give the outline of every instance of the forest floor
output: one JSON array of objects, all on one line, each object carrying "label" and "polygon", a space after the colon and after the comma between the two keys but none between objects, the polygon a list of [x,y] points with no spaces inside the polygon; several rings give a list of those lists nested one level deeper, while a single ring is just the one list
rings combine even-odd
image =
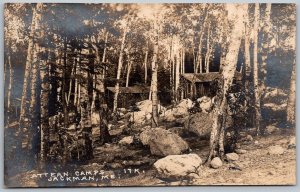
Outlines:
[{"label": "forest floor", "polygon": [[[222,167],[215,169],[205,165],[200,168],[200,173],[199,177],[191,179],[183,178],[173,179],[161,178],[153,166],[153,163],[161,157],[152,156],[149,149],[134,144],[125,146],[114,142],[103,146],[97,147],[92,160],[90,160],[83,165],[74,165],[73,170],[84,171],[101,170],[106,177],[95,181],[82,181],[68,182],[64,181],[54,182],[50,182],[43,178],[31,177],[39,171],[35,170],[16,175],[9,180],[19,181],[20,186],[34,187],[41,186],[88,186],[92,187],[101,186],[163,186],[186,185],[292,185],[296,184],[296,147],[290,147],[289,144],[291,140],[295,139],[295,129],[277,129],[277,131],[268,135],[246,139],[239,140],[240,148],[247,152],[243,154],[239,154],[239,159],[234,165],[238,165],[238,170],[230,163],[225,161]],[[190,138],[185,140],[189,143],[191,149],[189,153],[195,153],[199,155],[203,162],[208,155],[208,140],[201,140],[189,137]],[[284,150],[283,154],[269,154],[269,146],[281,146]]]},{"label": "forest floor", "polygon": [[[289,141],[294,137],[296,131],[290,130],[286,131],[279,131],[271,135],[258,137],[255,137],[253,141],[247,141],[241,142],[241,148],[247,151],[245,154],[240,154],[238,162],[239,169],[232,169],[232,164],[225,162],[221,168],[217,169],[210,168],[209,166],[202,166],[199,178],[191,180],[167,180],[162,178],[158,178],[155,171],[152,167],[144,174],[143,174],[125,179],[115,180],[110,184],[118,186],[121,185],[144,185],[148,186],[155,185],[296,185],[296,148],[289,148],[288,145]],[[280,155],[274,155],[268,154],[270,146],[274,146],[275,145],[280,145],[285,149],[284,153]],[[198,154],[204,161],[208,153],[208,147],[201,148],[193,148],[192,153]]]}]

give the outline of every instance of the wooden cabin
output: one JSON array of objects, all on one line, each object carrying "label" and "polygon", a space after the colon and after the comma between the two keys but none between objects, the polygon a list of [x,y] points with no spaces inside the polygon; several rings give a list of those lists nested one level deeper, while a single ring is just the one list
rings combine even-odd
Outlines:
[{"label": "wooden cabin", "polygon": [[[211,87],[211,82],[216,79],[222,75],[218,72],[210,72],[208,73],[185,73],[181,75],[180,83],[181,97],[186,98],[194,99],[195,98],[199,98],[203,96],[210,96],[212,85]],[[235,71],[234,81],[241,81],[242,79],[242,73]]]},{"label": "wooden cabin", "polygon": [[[150,87],[148,86],[130,86],[128,87],[119,87],[118,103],[118,107],[121,108],[127,108],[130,106],[134,105],[136,102],[148,99],[150,90]],[[113,101],[115,93],[115,87],[107,87],[107,95],[111,104],[113,104]]]}]

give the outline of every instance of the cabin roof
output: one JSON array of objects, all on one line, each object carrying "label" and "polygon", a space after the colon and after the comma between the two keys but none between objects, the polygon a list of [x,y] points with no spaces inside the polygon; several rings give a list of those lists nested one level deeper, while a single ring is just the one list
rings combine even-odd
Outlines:
[{"label": "cabin roof", "polygon": [[[198,74],[192,73],[185,73],[181,75],[183,78],[189,81],[194,83],[205,82],[210,82],[219,77],[220,77],[220,73],[218,72],[210,72],[208,73],[196,73]],[[242,80],[242,74],[240,72],[236,71],[235,74],[235,80]]]},{"label": "cabin roof", "polygon": [[[134,94],[149,93],[150,89],[150,87],[148,86],[132,86],[130,87],[119,87],[119,93],[128,94]],[[115,93],[115,87],[107,87],[107,91],[108,90],[112,92]]]}]

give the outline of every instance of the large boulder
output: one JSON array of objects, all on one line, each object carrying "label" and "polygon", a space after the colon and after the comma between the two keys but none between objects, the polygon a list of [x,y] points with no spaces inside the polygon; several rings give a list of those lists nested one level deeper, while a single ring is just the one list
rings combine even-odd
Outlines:
[{"label": "large boulder", "polygon": [[144,145],[148,145],[149,143],[149,141],[152,135],[152,129],[150,128],[146,130],[141,133],[140,132],[139,138],[142,144]]},{"label": "large boulder", "polygon": [[210,134],[213,122],[212,115],[212,113],[208,113],[200,112],[192,115],[185,121],[184,126],[185,129],[196,134],[201,137],[206,136]]},{"label": "large boulder", "polygon": [[202,162],[201,158],[198,155],[194,154],[187,154],[183,155],[170,155],[155,162],[154,165],[155,169],[157,170],[161,177],[169,177],[178,178],[182,177],[198,175],[199,173],[199,167],[201,166]]},{"label": "large boulder", "polygon": [[[137,108],[141,111],[143,111],[147,114],[152,113],[152,101],[150,100],[144,100],[136,103]],[[159,113],[164,111],[166,110],[165,107],[164,107],[159,104],[158,105],[158,111]]]},{"label": "large boulder", "polygon": [[193,107],[193,102],[189,99],[184,99],[180,101],[180,103],[173,108],[166,111],[161,115],[163,115],[165,120],[169,121],[173,121],[178,118],[182,118],[186,117],[189,113],[188,110]]},{"label": "large boulder", "polygon": [[199,107],[200,107],[202,112],[206,113],[210,112],[212,107],[213,103],[212,99],[206,96],[204,96],[202,97],[197,99],[198,104],[199,102]]},{"label": "large boulder", "polygon": [[176,134],[162,128],[154,128],[152,129],[143,131],[140,135],[140,141],[145,145],[149,145],[151,153],[151,154],[161,156],[176,155],[180,154],[185,151],[188,150],[189,146],[188,145],[181,137]]},{"label": "large boulder", "polygon": [[[136,103],[136,108],[137,106],[138,111],[128,113],[130,114],[130,116],[129,121],[134,123],[136,125],[142,125],[146,123],[146,121],[151,119],[152,115],[152,101],[150,100],[145,100]],[[164,106],[158,105],[158,111],[159,113],[163,113],[166,110]]]},{"label": "large boulder", "polygon": [[125,137],[119,141],[119,144],[122,145],[129,145],[133,143],[133,136],[129,136]]},{"label": "large boulder", "polygon": [[147,123],[145,122],[151,118],[150,116],[150,118],[148,117],[146,112],[144,111],[137,111],[135,112],[131,112],[130,120],[129,121],[134,123],[136,125],[141,125]]}]

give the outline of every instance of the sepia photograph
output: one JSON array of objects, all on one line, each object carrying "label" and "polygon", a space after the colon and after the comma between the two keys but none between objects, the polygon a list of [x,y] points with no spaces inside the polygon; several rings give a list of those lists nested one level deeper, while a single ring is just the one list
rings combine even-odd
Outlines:
[{"label": "sepia photograph", "polygon": [[4,185],[9,188],[64,187],[178,186],[223,185],[296,185],[296,124],[295,120],[296,92],[296,4],[288,3],[121,3],[5,3],[4,9]]}]

